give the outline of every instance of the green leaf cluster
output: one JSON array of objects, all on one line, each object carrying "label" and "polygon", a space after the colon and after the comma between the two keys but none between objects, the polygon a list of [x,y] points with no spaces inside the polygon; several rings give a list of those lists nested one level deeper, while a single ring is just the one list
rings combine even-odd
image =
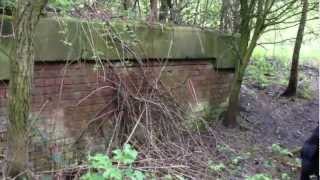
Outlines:
[{"label": "green leaf cluster", "polygon": [[0,7],[13,8],[15,7],[16,1],[17,0],[1,0],[0,3]]},{"label": "green leaf cluster", "polygon": [[272,177],[270,175],[266,174],[257,174],[246,178],[246,180],[272,180]]},{"label": "green leaf cluster", "polygon": [[55,8],[59,8],[66,11],[67,10],[69,10],[74,3],[74,1],[72,0],[49,0],[49,5],[50,5]]},{"label": "green leaf cluster", "polygon": [[[113,156],[114,157],[110,158],[106,155],[102,154],[97,154],[93,156],[89,156],[89,172],[81,177],[82,180],[119,180],[126,179],[137,180],[141,180],[145,179],[145,174],[140,171],[132,169],[132,165],[137,158],[138,152],[134,149],[128,144],[126,144],[123,149],[117,149],[113,151]],[[120,165],[126,165],[126,168],[120,168]],[[113,165],[115,161],[117,165]]]},{"label": "green leaf cluster", "polygon": [[286,155],[284,156],[290,155],[288,156],[293,156],[293,154],[286,148],[281,147],[279,144],[272,144],[271,149],[273,152],[278,153],[281,155]]},{"label": "green leaf cluster", "polygon": [[276,69],[273,65],[273,64],[268,61],[265,57],[261,58],[258,58],[256,59],[248,66],[246,74],[249,80],[252,81],[256,82],[259,86],[263,88],[269,85],[271,81],[270,82],[270,78],[275,76],[276,74]]}]

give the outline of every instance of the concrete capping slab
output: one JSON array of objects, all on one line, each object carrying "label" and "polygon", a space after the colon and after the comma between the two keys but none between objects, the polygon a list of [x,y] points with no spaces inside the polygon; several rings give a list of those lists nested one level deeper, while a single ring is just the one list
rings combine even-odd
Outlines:
[{"label": "concrete capping slab", "polygon": [[[35,61],[39,62],[43,61],[48,62],[83,60],[102,60],[137,59],[167,59],[182,60],[215,59],[214,64],[217,69],[230,69],[234,68],[237,60],[236,51],[239,37],[220,33],[216,31],[208,29],[203,29],[192,27],[163,25],[157,24],[152,26],[138,22],[116,21],[107,23],[95,21],[90,22],[68,17],[42,17],[36,27],[35,44]],[[9,78],[9,55],[14,44],[13,38],[8,38],[12,32],[12,22],[11,17],[5,16],[0,16],[3,23],[0,22],[0,29],[2,29],[2,34],[0,40],[0,80]]]}]

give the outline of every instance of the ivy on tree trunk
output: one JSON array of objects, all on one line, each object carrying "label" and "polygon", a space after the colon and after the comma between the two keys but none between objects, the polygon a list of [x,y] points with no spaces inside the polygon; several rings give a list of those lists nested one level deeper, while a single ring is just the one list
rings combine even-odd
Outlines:
[{"label": "ivy on tree trunk", "polygon": [[11,72],[9,90],[9,119],[7,135],[7,145],[8,149],[6,159],[7,157],[7,176],[14,177],[20,174],[26,178],[25,170],[28,169],[28,164],[29,156],[28,158],[29,128],[29,119],[31,107],[31,94],[34,60],[34,43],[33,39],[34,35],[35,27],[38,21],[41,11],[47,2],[47,0],[18,0],[16,11],[14,14],[14,34],[15,44],[12,52],[10,64]]},{"label": "ivy on tree trunk", "polygon": [[[240,94],[241,87],[245,71],[250,61],[251,56],[253,51],[257,44],[259,38],[263,32],[265,28],[265,20],[267,13],[263,8],[270,8],[265,6],[269,0],[253,1],[249,4],[247,0],[241,0],[240,2],[241,6],[240,11],[241,20],[239,29],[240,33],[239,52],[236,54],[239,54],[239,61],[236,68],[235,72],[235,76],[232,84],[230,96],[229,98],[227,111],[224,117],[223,124],[227,127],[234,127],[238,125],[236,119],[238,114],[238,110]],[[255,23],[253,28],[251,27],[252,21],[252,14],[258,13],[255,19]]]}]

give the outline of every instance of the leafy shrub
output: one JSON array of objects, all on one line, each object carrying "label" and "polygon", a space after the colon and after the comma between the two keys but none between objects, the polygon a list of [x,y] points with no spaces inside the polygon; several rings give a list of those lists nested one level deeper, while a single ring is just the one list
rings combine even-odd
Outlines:
[{"label": "leafy shrub", "polygon": [[[93,156],[89,156],[89,172],[82,176],[81,179],[84,180],[121,180],[127,178],[133,180],[141,180],[145,179],[145,175],[140,171],[132,169],[132,165],[137,158],[138,152],[134,149],[128,144],[126,144],[123,149],[117,149],[113,151],[113,156],[114,157],[110,158],[106,155],[102,154],[97,154]],[[120,168],[119,165],[126,165],[126,168]],[[117,166],[113,165],[113,161],[116,161]]]},{"label": "leafy shrub", "polygon": [[0,7],[13,8],[15,7],[16,1],[17,0],[1,0],[0,3]]},{"label": "leafy shrub", "polygon": [[221,116],[221,115],[225,110],[227,105],[227,101],[222,103],[213,105],[207,104],[203,104],[199,105],[195,108],[192,111],[189,115],[188,119],[187,117],[186,125],[190,130],[195,131],[199,131],[206,130],[210,124],[213,124],[217,122]]},{"label": "leafy shrub", "polygon": [[293,156],[293,154],[287,149],[282,147],[278,144],[272,144],[271,149],[273,152],[278,153],[281,155],[286,155],[284,156],[290,155],[288,156]]},{"label": "leafy shrub", "polygon": [[246,74],[249,80],[256,82],[261,87],[266,87],[268,84],[269,86],[270,81],[268,78],[268,76],[275,76],[276,72],[275,69],[271,63],[267,61],[268,60],[264,57],[260,57],[251,62],[253,63],[249,65],[247,69]]},{"label": "leafy shrub", "polygon": [[[70,9],[74,3],[74,1],[72,0],[49,0],[48,2],[48,6],[49,6],[53,8],[57,8],[61,10],[66,11]],[[5,7],[10,9],[14,9],[16,6],[16,0],[1,0],[0,3],[0,7]]]},{"label": "leafy shrub", "polygon": [[221,163],[216,163],[211,160],[208,162],[208,165],[209,169],[215,171],[216,172],[220,172],[226,169],[226,167],[223,163],[219,162]]},{"label": "leafy shrub", "polygon": [[306,99],[312,99],[313,93],[311,86],[312,86],[311,83],[310,79],[307,78],[304,74],[300,74],[300,78],[298,79],[300,79],[298,83],[297,93],[298,97]]},{"label": "leafy shrub", "polygon": [[49,0],[49,5],[53,7],[54,8],[58,8],[64,11],[65,11],[69,10],[74,3],[74,1],[72,0]]},{"label": "leafy shrub", "polygon": [[281,180],[290,180],[291,179],[289,175],[286,173],[282,173],[281,176]]},{"label": "leafy shrub", "polygon": [[246,74],[248,80],[257,83],[258,86],[263,88],[267,86],[272,82],[278,84],[285,85],[289,82],[287,78],[289,77],[290,67],[291,63],[287,59],[282,57],[274,56],[271,54],[266,53],[265,50],[264,50],[257,48],[254,52],[252,56],[252,60],[247,69]]},{"label": "leafy shrub", "polygon": [[272,180],[272,177],[270,175],[266,174],[256,174],[256,175],[248,177],[246,177],[246,180]]}]

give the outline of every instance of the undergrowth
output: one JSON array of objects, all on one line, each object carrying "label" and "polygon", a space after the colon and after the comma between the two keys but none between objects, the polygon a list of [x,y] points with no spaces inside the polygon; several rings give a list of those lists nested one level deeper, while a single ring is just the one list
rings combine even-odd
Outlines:
[{"label": "undergrowth", "polygon": [[259,87],[264,88],[272,83],[286,84],[284,83],[288,80],[284,77],[288,77],[288,72],[289,67],[288,66],[285,62],[276,60],[268,59],[268,58],[264,56],[256,55],[251,62],[251,63],[248,67],[246,72],[246,76],[248,81],[256,83]]},{"label": "undergrowth", "polygon": [[[260,51],[258,51],[253,55],[252,60],[247,69],[245,78],[245,82],[256,84],[259,88],[263,89],[272,84],[277,84],[285,87],[288,85],[290,73],[291,64],[285,59],[272,59],[268,57],[264,53],[260,53]],[[299,71],[298,80],[297,96],[301,98],[310,99],[312,98],[313,94],[311,86],[311,80],[303,71]]]},{"label": "undergrowth", "polygon": [[217,123],[223,113],[226,109],[227,105],[227,101],[220,104],[212,105],[204,105],[195,109],[193,109],[193,111],[187,119],[186,124],[187,128],[193,131],[205,131],[209,128],[207,127],[210,126],[213,124]]},{"label": "undergrowth", "polygon": [[[295,179],[297,170],[301,167],[301,161],[296,157],[293,154],[290,150],[278,144],[272,144],[271,146],[264,149],[260,148],[253,148],[251,147],[245,151],[241,152],[237,152],[225,144],[218,144],[217,147],[218,154],[224,158],[220,160],[208,160],[208,169],[212,176],[218,179],[218,177],[225,178],[240,177],[246,180],[270,180],[274,179],[285,180]],[[259,169],[259,172],[255,174],[251,174],[250,169],[254,167]],[[265,154],[266,156],[261,155]]]},{"label": "undergrowth", "polygon": [[119,180],[129,178],[132,180],[141,180],[145,179],[144,173],[138,170],[134,170],[132,166],[134,162],[137,158],[138,152],[134,149],[128,144],[126,144],[123,149],[117,149],[113,151],[113,155],[111,158],[104,154],[97,154],[93,156],[89,156],[89,172],[82,176],[80,180],[110,180],[108,179]]}]

